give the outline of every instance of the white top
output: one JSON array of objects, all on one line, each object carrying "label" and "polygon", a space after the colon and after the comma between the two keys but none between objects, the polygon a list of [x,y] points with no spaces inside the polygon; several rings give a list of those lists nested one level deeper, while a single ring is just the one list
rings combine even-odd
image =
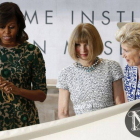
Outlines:
[{"label": "white top", "polygon": [[98,64],[93,71],[88,72],[81,68],[77,67],[73,64],[63,69],[62,70],[58,78],[56,87],[59,88],[68,90],[70,93],[70,97],[72,101],[75,113],[76,114],[81,114],[92,111],[107,107],[112,106],[114,105],[113,90],[113,81],[123,78],[123,73],[121,68],[119,64],[115,61],[110,60],[102,59],[101,63]]}]

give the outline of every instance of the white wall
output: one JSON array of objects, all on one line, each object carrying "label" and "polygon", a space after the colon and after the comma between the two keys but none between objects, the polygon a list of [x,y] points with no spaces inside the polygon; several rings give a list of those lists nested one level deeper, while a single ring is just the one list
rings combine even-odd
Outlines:
[{"label": "white wall", "polygon": [[[140,1],[136,0],[104,0],[46,0],[8,0],[18,4],[22,11],[25,16],[26,11],[30,19],[28,19],[26,15],[26,31],[29,36],[29,42],[32,43],[36,42],[40,47],[43,51],[44,58],[46,62],[46,73],[47,79],[56,79],[60,70],[73,62],[68,53],[68,51],[64,54],[65,47],[68,40],[72,31],[76,25],[82,22],[88,22],[94,24],[98,30],[101,35],[104,45],[104,52],[100,57],[104,58],[109,59],[115,60],[121,64],[123,69],[126,63],[122,58],[120,54],[120,44],[115,40],[114,33],[118,30],[117,23],[121,21],[122,22],[129,22],[133,21],[138,22],[140,21],[140,11],[139,4],[140,6]],[[7,0],[0,0],[1,3]],[[73,10],[73,16],[71,15]],[[36,13],[36,16],[32,16]],[[34,19],[31,21],[32,18]]]}]

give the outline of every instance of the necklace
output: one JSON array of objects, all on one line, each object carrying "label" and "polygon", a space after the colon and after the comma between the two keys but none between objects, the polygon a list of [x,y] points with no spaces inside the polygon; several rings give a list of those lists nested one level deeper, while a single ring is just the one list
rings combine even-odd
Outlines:
[{"label": "necklace", "polygon": [[89,67],[86,67],[81,64],[82,63],[75,62],[74,65],[79,68],[85,70],[86,72],[90,72],[93,71],[98,64],[99,60],[100,60],[98,56],[97,58],[96,56],[95,63]]}]

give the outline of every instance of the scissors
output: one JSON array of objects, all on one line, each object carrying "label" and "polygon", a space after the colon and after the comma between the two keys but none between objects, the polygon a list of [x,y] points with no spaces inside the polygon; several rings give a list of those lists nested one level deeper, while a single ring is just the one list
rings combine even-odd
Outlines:
[{"label": "scissors", "polygon": [[[2,96],[5,102],[8,103],[14,100],[14,95],[12,93],[5,93],[5,96],[3,90],[1,88]],[[6,96],[6,97],[5,97]]]},{"label": "scissors", "polygon": [[5,93],[4,95],[3,88],[0,88],[2,95],[3,98],[5,102],[9,103],[10,102],[14,100],[14,95],[11,93]]}]

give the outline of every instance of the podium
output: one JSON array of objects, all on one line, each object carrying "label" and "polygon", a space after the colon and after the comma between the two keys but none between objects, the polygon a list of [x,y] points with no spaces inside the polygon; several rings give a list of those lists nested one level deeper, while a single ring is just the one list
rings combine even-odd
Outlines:
[{"label": "podium", "polygon": [[137,101],[133,101],[111,107],[110,107],[92,112],[63,119],[45,123],[40,124],[21,128],[19,128],[11,130],[3,131],[0,132],[0,139],[3,140],[94,140],[92,139],[99,140],[125,140],[123,139],[132,140],[138,140],[139,138],[135,136],[132,135],[127,129],[125,125],[125,117],[130,108],[134,105],[140,102],[140,100],[135,100]]}]

